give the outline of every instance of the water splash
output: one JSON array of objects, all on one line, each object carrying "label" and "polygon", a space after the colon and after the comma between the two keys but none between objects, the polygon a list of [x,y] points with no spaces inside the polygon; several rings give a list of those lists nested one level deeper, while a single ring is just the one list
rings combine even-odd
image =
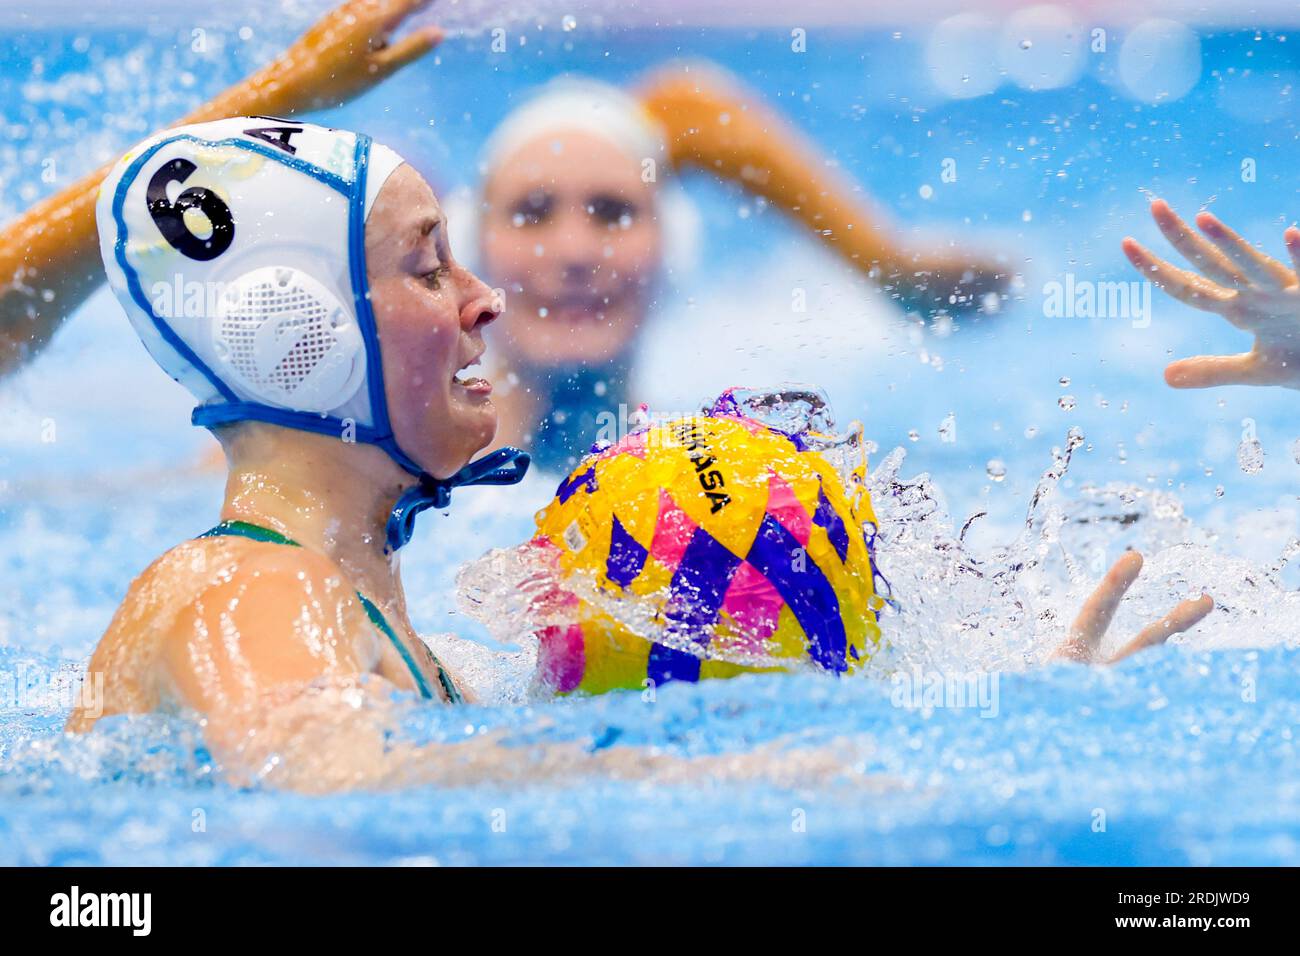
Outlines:
[{"label": "water splash", "polygon": [[[720,619],[714,623],[684,627],[665,611],[670,602],[669,592],[663,589],[636,597],[607,585],[597,568],[561,568],[557,549],[540,540],[493,552],[461,570],[457,585],[461,610],[486,626],[496,639],[526,651],[536,647],[535,634],[552,627],[566,629],[574,623],[579,606],[581,620],[608,619],[619,633],[636,641],[663,646],[704,659],[719,660],[745,667],[799,669],[809,666],[801,648],[791,654],[777,650],[760,623],[753,633],[737,619]],[[840,433],[826,396],[816,387],[793,385],[778,389],[732,388],[700,410],[704,416],[743,417],[760,422],[790,437],[799,448],[818,453],[833,469],[851,499],[861,494],[867,449],[859,422]],[[768,484],[767,467],[760,467],[753,476],[727,481],[754,482],[766,500]],[[852,574],[871,575],[865,552]],[[718,439],[712,453],[724,459],[726,439]],[[654,432],[647,432],[646,442],[658,441]],[[888,582],[878,581],[878,593]]]},{"label": "water splash", "polygon": [[[1117,646],[1182,600],[1205,592],[1216,598],[1216,611],[1204,623],[1172,641],[1200,648],[1292,646],[1297,642],[1286,625],[1300,598],[1280,584],[1281,571],[1300,551],[1300,541],[1293,541],[1270,569],[1217,552],[1215,536],[1195,527],[1173,493],[1122,483],[1083,487],[1068,501],[1057,493],[1085,436],[1072,426],[1034,487],[1021,525],[1010,541],[978,547],[970,533],[984,513],[973,514],[957,529],[940,489],[927,473],[904,477],[905,449],[896,447],[868,473],[865,484],[877,516],[876,551],[880,575],[889,582],[897,604],[881,616],[883,643],[864,672],[877,678],[917,667],[943,672],[1018,671],[1041,665],[1065,636],[1072,617],[1112,563],[1130,548],[1144,552],[1146,568],[1119,610],[1102,652]],[[596,604],[634,635],[675,646],[645,603],[613,597],[592,579],[577,577],[562,583],[554,556],[543,549],[525,546],[493,551],[462,569],[458,581],[463,611],[486,625],[498,640],[528,648],[538,628],[564,622],[571,613],[557,596],[565,593]],[[745,391],[745,410],[788,432],[833,432],[833,416],[814,390],[800,393]],[[845,446],[855,449],[860,437],[852,430]]]}]

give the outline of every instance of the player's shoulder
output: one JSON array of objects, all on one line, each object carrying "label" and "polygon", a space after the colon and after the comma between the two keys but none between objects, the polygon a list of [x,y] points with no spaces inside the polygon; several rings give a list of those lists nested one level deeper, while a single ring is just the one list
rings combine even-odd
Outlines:
[{"label": "player's shoulder", "polygon": [[303,683],[331,673],[349,674],[367,670],[372,665],[373,649],[366,613],[349,578],[329,556],[299,547],[251,539],[199,539],[174,548],[157,565],[155,586],[166,587],[165,578],[190,574],[189,580],[175,589],[174,604],[157,644],[160,660],[184,699],[195,706],[211,704],[205,695],[218,684],[234,695],[237,688]]},{"label": "player's shoulder", "polygon": [[149,620],[174,633],[191,634],[199,627],[219,626],[224,622],[255,619],[272,628],[278,622],[338,619],[356,601],[355,592],[343,570],[326,555],[301,547],[232,536],[191,539],[169,550],[143,571],[131,585],[120,612],[124,624],[132,619]]},{"label": "player's shoulder", "polygon": [[211,590],[225,590],[231,587],[270,587],[299,582],[305,585],[332,586],[345,583],[345,576],[337,564],[325,555],[303,547],[230,535],[195,538],[179,544],[163,554],[144,570],[132,585],[132,590],[153,594],[170,591],[177,596],[198,595]]}]

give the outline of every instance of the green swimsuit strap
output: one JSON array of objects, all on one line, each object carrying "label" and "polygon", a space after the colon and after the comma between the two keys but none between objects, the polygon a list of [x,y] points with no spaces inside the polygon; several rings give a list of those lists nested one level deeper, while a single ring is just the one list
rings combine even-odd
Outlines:
[{"label": "green swimsuit strap", "polygon": [[[423,698],[431,699],[435,696],[406,646],[374,603],[358,590],[357,595],[372,624],[389,639],[404,661]],[[281,533],[249,522],[235,520],[222,522],[198,537],[203,538],[229,536],[244,537],[255,541],[300,547],[299,543]],[[449,703],[463,703],[463,697],[438,659],[426,646],[426,651],[437,672],[439,682]]]}]

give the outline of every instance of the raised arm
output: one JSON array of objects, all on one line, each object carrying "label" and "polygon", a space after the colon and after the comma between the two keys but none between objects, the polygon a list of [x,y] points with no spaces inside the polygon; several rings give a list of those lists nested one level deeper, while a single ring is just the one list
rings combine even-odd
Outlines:
[{"label": "raised arm", "polygon": [[992,258],[973,255],[954,247],[946,250],[908,250],[879,219],[858,187],[831,171],[808,139],[732,77],[714,66],[691,63],[687,69],[678,63],[651,76],[640,93],[647,108],[667,129],[671,158],[676,165],[694,167],[743,184],[749,190],[768,199],[809,228],[830,249],[855,268],[907,302],[928,308],[964,309],[979,306],[985,293],[1004,290],[1009,275]]},{"label": "raised arm", "polygon": [[[179,122],[190,123],[248,114],[287,115],[338,105],[356,96],[434,47],[443,36],[434,26],[419,30],[391,45],[390,34],[412,12],[427,6],[432,0],[352,0],[329,13],[275,61],[219,95]],[[99,185],[111,166],[111,162],[28,210],[0,231],[0,376],[13,370],[47,343],[59,325],[104,279],[98,252],[94,208]]]}]

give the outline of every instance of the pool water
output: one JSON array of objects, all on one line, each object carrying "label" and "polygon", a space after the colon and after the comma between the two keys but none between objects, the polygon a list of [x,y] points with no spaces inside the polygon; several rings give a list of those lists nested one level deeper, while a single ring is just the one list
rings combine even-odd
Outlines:
[{"label": "pool water", "polygon": [[[132,578],[163,550],[215,523],[222,481],[192,468],[210,441],[188,423],[189,399],[150,363],[109,294],[96,294],[36,361],[0,389],[0,863],[947,863],[1294,864],[1300,861],[1300,781],[1294,773],[1300,706],[1294,571],[1283,556],[1298,531],[1297,394],[1240,388],[1175,394],[1160,379],[1170,357],[1249,347],[1239,332],[1155,294],[1150,322],[1048,317],[1042,290],[1049,282],[1131,280],[1118,240],[1129,233],[1160,249],[1143,189],[1190,213],[1204,204],[1273,253],[1300,205],[1294,82],[1300,41],[1283,29],[1200,32],[1201,78],[1184,98],[1155,107],[1132,100],[1115,80],[1118,40],[1066,88],[1032,93],[1010,83],[975,99],[945,99],[924,72],[926,29],[810,31],[808,53],[791,54],[787,28],[600,30],[580,19],[576,30],[530,31],[524,52],[494,56],[484,34],[449,40],[439,55],[323,120],[364,129],[421,161],[445,191],[470,182],[476,149],[515,96],[565,70],[622,81],[671,56],[705,56],[736,72],[794,120],[919,241],[952,238],[1004,252],[1025,279],[998,315],[923,323],[841,268],[774,213],[734,190],[692,178],[685,184],[706,225],[696,268],[665,292],[636,393],[660,410],[690,410],[731,384],[818,383],[844,420],[859,418],[880,452],[906,448],[899,498],[881,503],[895,548],[882,557],[903,606],[876,674],[838,682],[812,674],[760,676],[585,700],[526,700],[527,657],[466,615],[454,591],[457,568],[488,550],[525,540],[557,477],[537,475],[513,491],[466,489],[449,516],[428,515],[403,561],[413,619],[423,634],[455,633],[479,643],[433,642],[480,680],[487,704],[463,709],[415,708],[406,716],[431,741],[501,731],[504,745],[571,741],[589,747],[649,747],[680,757],[794,751],[842,753],[848,773],[837,781],[653,784],[593,779],[318,797],[233,788],[211,772],[194,726],[182,719],[113,719],[85,740],[60,737],[67,700],[38,692],[42,680],[85,661]],[[297,4],[241,41],[237,24],[209,28],[223,55],[194,52],[188,23],[5,34],[0,179],[6,216],[73,179],[263,60],[311,20]],[[1204,587],[1221,607],[1184,640],[1105,670],[1040,663],[1098,574],[1131,543],[1146,550],[1149,569],[1116,622],[1117,639]],[[1008,595],[952,581],[953,553],[931,557],[981,510],[961,550],[988,571],[1006,560],[999,545],[1038,561]],[[899,696],[909,677],[983,675],[984,706],[931,706]],[[1085,436],[1063,480],[1024,531],[1028,500],[1073,426]],[[1237,450],[1248,436],[1262,444],[1263,469],[1241,469]],[[794,287],[808,289],[809,311],[793,319],[783,307]],[[711,361],[681,363],[683,342]],[[957,180],[941,180],[945,159],[956,160]]]}]

